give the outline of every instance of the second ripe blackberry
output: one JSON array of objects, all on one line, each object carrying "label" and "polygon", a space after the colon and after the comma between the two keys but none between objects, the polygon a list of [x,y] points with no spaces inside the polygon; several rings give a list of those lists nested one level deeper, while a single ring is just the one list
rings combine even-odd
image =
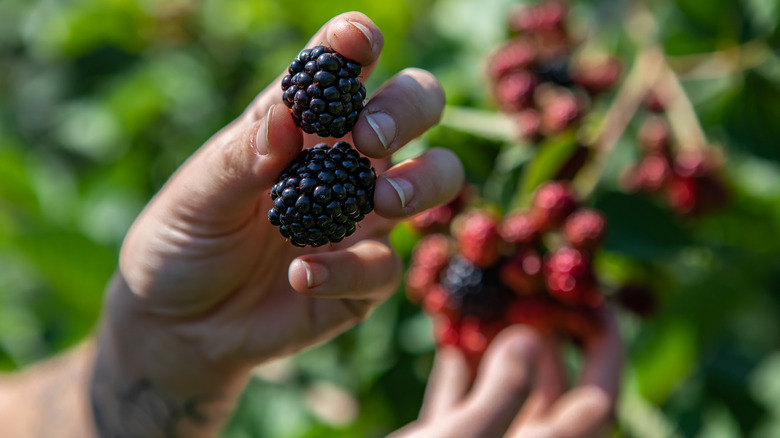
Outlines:
[{"label": "second ripe blackberry", "polygon": [[304,132],[321,136],[339,138],[350,132],[356,121],[359,113],[363,108],[366,95],[366,88],[360,81],[361,65],[324,46],[317,46],[300,52],[296,59],[292,61],[288,69],[288,74],[282,79],[283,99],[286,105],[292,109],[292,116],[297,126],[301,127]]},{"label": "second ripe blackberry", "polygon": [[332,146],[323,143],[304,150],[284,171],[271,191],[273,206],[268,213],[270,223],[279,227],[281,234],[296,246],[302,247],[308,245],[315,247],[342,240],[356,231],[356,224],[372,211],[376,174],[368,159],[362,156],[346,142],[341,141]]}]

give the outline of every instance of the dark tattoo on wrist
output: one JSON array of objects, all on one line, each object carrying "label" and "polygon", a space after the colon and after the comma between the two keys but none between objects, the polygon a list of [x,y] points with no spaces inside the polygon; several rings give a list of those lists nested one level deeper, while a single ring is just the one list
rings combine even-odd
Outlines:
[{"label": "dark tattoo on wrist", "polygon": [[200,410],[200,401],[194,399],[184,400],[177,400],[167,394],[147,378],[142,378],[129,385],[123,386],[110,380],[98,361],[96,365],[90,390],[90,399],[97,433],[100,438],[174,438],[180,436],[178,429],[186,421],[193,426],[209,427],[210,420]]}]

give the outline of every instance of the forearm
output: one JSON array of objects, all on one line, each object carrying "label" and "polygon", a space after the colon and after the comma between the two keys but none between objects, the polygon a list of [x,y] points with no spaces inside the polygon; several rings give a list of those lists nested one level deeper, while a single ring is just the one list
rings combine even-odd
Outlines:
[{"label": "forearm", "polygon": [[97,349],[89,392],[95,427],[102,438],[139,437],[214,437],[233,411],[234,405],[249,376],[249,371],[215,363],[204,354],[194,335],[193,340],[183,336],[181,330],[171,330],[157,318],[144,311],[139,299],[129,291],[120,275],[112,283],[97,344]]},{"label": "forearm", "polygon": [[65,438],[90,438],[95,436],[92,421],[91,408],[88,399],[88,389],[94,358],[94,347],[90,341],[58,357],[32,367],[22,372],[0,378],[0,437],[31,438],[60,437]]}]

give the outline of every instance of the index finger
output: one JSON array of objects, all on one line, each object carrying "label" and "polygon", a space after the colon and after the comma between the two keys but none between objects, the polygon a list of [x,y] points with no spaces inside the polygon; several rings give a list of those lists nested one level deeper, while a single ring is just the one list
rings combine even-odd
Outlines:
[{"label": "index finger", "polygon": [[621,378],[621,371],[623,360],[623,349],[614,315],[606,309],[601,314],[603,330],[586,341],[584,348],[585,363],[580,383],[557,401],[551,412],[549,419],[550,427],[556,432],[555,436],[578,438],[601,436],[611,423]]},{"label": "index finger", "polygon": [[[381,31],[367,16],[359,12],[347,12],[333,18],[320,28],[304,47],[309,48],[319,45],[326,45],[348,59],[354,60],[362,65],[360,80],[364,82],[374,69],[381,53],[384,41]],[[239,119],[245,122],[255,122],[263,118],[274,103],[282,103],[281,81],[286,73],[286,66],[284,71],[261,92],[246,109]]]}]

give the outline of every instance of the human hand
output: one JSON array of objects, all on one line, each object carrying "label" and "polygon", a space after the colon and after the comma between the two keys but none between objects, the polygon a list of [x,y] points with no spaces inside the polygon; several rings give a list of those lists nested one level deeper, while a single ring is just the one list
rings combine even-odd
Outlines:
[{"label": "human hand", "polygon": [[[444,107],[444,93],[432,74],[416,69],[406,69],[391,79],[368,101],[352,133],[344,138],[371,159],[379,174],[374,201],[376,211],[359,224],[358,231],[343,242],[314,249],[293,247],[266,218],[271,202],[268,192],[284,168],[306,147],[333,140],[302,134],[282,102],[281,76],[268,86],[235,121],[214,136],[178,170],[132,225],[121,250],[120,270],[127,287],[110,297],[109,313],[136,312],[163,331],[169,331],[198,349],[213,362],[242,367],[287,354],[332,337],[367,316],[374,307],[395,291],[401,275],[401,262],[388,244],[388,234],[395,221],[454,198],[463,183],[463,170],[457,158],[449,151],[434,148],[421,156],[391,167],[388,156],[437,123]],[[323,44],[362,64],[362,81],[375,69],[384,42],[381,32],[365,15],[353,12],[335,17],[318,31],[306,47]],[[371,127],[384,127],[380,135]]]},{"label": "human hand", "polygon": [[529,328],[517,325],[506,328],[494,340],[486,352],[475,379],[465,356],[455,347],[443,347],[438,351],[419,420],[393,434],[392,438],[437,437],[574,438],[595,438],[604,436],[611,424],[620,379],[622,362],[622,346],[612,315],[603,314],[603,329],[585,340],[583,347],[583,367],[579,383],[569,389],[560,351],[560,341],[550,334],[541,335]]}]

